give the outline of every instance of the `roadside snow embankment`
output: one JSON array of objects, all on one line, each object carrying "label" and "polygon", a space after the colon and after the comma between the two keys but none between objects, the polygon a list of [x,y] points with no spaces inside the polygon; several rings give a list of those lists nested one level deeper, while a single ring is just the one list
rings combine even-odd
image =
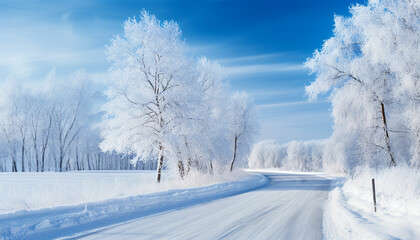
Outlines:
[{"label": "roadside snow embankment", "polygon": [[27,239],[36,239],[42,237],[43,239],[56,238],[72,232],[77,228],[78,231],[101,227],[136,218],[174,209],[181,208],[249,191],[263,186],[268,183],[268,179],[262,175],[245,173],[240,175],[240,179],[233,181],[226,182],[194,188],[171,190],[167,191],[135,196],[119,199],[115,199],[92,203],[89,203],[36,210],[23,210],[12,213],[0,215],[0,239],[16,239],[24,237]]},{"label": "roadside snow embankment", "polygon": [[242,177],[240,171],[230,174],[213,175],[207,174],[199,174],[195,172],[190,172],[189,176],[183,181],[179,180],[177,173],[165,171],[162,182],[156,184],[156,171],[78,171],[74,172],[23,172],[15,173],[9,172],[0,174],[0,192],[2,196],[0,199],[0,214],[4,214],[11,213],[22,210],[35,210],[54,207],[75,205],[112,199],[119,199],[134,196],[176,189],[192,188],[206,185],[238,180]]},{"label": "roadside snow embankment", "polygon": [[[328,200],[325,207],[324,216],[324,231],[325,239],[420,239],[420,171],[403,167],[386,169],[378,172],[370,169],[361,170],[355,175],[353,179],[349,179],[340,186],[330,192]],[[372,178],[375,178],[377,206],[377,213],[373,211]]]}]

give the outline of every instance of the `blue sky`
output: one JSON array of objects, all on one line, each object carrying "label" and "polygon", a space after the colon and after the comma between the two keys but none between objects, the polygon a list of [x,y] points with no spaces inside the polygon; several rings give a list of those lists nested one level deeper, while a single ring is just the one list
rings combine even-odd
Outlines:
[{"label": "blue sky", "polygon": [[107,83],[106,72],[108,65],[104,52],[105,47],[113,36],[122,32],[122,23],[129,17],[136,16],[144,8],[162,20],[175,20],[180,26],[193,54],[198,57],[205,56],[222,64],[229,74],[228,80],[232,87],[231,91],[247,91],[254,99],[258,108],[261,133],[259,139],[274,139],[281,143],[296,140],[320,139],[329,137],[332,132],[332,119],[330,115],[330,104],[323,98],[309,104],[304,94],[304,88],[314,77],[301,67],[305,59],[311,56],[314,49],[320,48],[324,40],[332,35],[333,19],[334,15],[348,15],[348,7],[357,2],[340,0],[280,0],[276,1],[260,0],[183,0],[179,1],[169,0],[77,1],[62,1],[0,0],[0,81],[10,80],[23,82],[27,86],[36,88],[49,72],[54,68],[59,76],[64,76],[83,68],[92,78],[99,87]]}]

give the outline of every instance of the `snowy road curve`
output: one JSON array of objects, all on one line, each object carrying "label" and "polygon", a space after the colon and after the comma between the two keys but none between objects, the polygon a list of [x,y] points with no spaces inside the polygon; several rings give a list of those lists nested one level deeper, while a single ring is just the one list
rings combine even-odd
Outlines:
[{"label": "snowy road curve", "polygon": [[271,180],[269,184],[262,188],[245,193],[185,208],[165,212],[94,230],[71,236],[70,239],[140,239],[295,239],[322,239],[322,207],[331,187],[331,180],[319,174],[287,173],[279,173],[259,172],[265,175]]}]

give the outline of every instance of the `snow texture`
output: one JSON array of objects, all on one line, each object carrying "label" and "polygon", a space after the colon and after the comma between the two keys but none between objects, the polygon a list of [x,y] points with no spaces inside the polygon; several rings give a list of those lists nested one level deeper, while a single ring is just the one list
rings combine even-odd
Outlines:
[{"label": "snow texture", "polygon": [[265,175],[271,180],[269,184],[261,188],[241,194],[196,205],[141,218],[107,227],[97,229],[74,235],[64,239],[80,238],[85,239],[129,239],[135,238],[140,239],[308,239],[313,240],[322,239],[322,206],[327,197],[333,180],[324,174],[265,171],[260,173]]},{"label": "snow texture", "polygon": [[[328,200],[325,207],[323,224],[325,239],[408,239],[420,239],[420,195],[418,189],[420,189],[420,176],[418,170],[416,170],[404,168],[394,168],[377,172],[370,169],[360,170],[357,175],[341,184],[337,188],[330,192]],[[377,212],[375,213],[373,209],[373,201],[371,179],[375,178],[377,204]]]},{"label": "snow texture", "polygon": [[[73,185],[73,188],[66,188],[66,185],[50,189],[49,196],[44,192],[39,193],[41,198],[47,199],[50,197],[55,198],[75,196],[79,193],[86,191],[91,195],[90,200],[98,201],[68,206],[53,207],[36,210],[22,210],[11,213],[0,214],[0,239],[50,239],[77,232],[83,231],[108,225],[179,208],[183,208],[208,201],[241,193],[263,186],[268,182],[267,178],[259,174],[246,174],[239,180],[194,188],[184,189],[178,189],[117,199],[104,200],[104,197],[112,198],[112,194],[102,196],[101,202],[99,197],[95,199],[91,196],[103,194],[109,191],[114,191],[114,197],[119,192],[112,189],[124,186],[116,180],[118,175],[123,175],[123,179],[132,191],[141,186],[134,184],[140,180],[132,175],[124,177],[124,173],[65,173],[68,175],[62,174],[64,179],[59,182],[55,175],[49,180],[56,184],[67,182],[69,186]],[[84,188],[76,178],[89,178],[88,182],[92,187]],[[22,186],[29,180],[25,179],[30,174],[20,174]],[[13,195],[8,197],[7,202],[14,202]],[[103,191],[95,191],[94,186],[101,187]],[[174,188],[173,184],[166,187]],[[60,188],[60,193],[54,192]],[[165,185],[165,181],[158,185]],[[73,199],[73,204],[78,203]],[[30,190],[30,186],[24,189]],[[36,187],[32,193],[36,193]],[[158,189],[155,185],[151,187]],[[146,174],[145,178],[150,177]],[[73,174],[73,177],[68,176]]]}]

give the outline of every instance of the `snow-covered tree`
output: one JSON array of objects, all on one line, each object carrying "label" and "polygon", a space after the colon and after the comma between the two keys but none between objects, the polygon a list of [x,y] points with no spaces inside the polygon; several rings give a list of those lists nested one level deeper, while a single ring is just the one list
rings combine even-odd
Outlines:
[{"label": "snow-covered tree", "polygon": [[[346,144],[336,144],[345,147],[339,151],[349,151],[345,155],[350,159],[345,167],[350,168],[361,163],[361,158],[373,165],[378,166],[387,158],[390,165],[396,165],[398,161],[406,161],[410,158],[415,159],[414,155],[408,156],[407,151],[407,145],[415,152],[419,150],[413,144],[405,140],[411,134],[414,138],[419,125],[413,124],[420,116],[418,100],[419,64],[419,5],[413,1],[407,0],[398,1],[388,0],[381,1],[371,0],[366,6],[358,5],[351,7],[351,17],[335,17],[334,36],[326,41],[320,51],[316,51],[312,57],[305,64],[316,76],[316,80],[307,87],[306,91],[310,98],[314,99],[320,94],[330,93],[333,107],[333,115],[335,123],[333,138]],[[407,123],[403,123],[401,116],[406,116]]]},{"label": "snow-covered tree", "polygon": [[[354,17],[360,27],[364,29],[364,34],[368,40],[365,44],[364,50],[370,57],[372,63],[383,65],[387,67],[396,80],[393,86],[393,97],[398,104],[399,112],[398,114],[404,118],[395,120],[401,122],[404,127],[399,131],[400,138],[410,139],[406,145],[410,145],[411,156],[409,157],[414,165],[420,166],[420,121],[420,70],[418,66],[420,65],[420,5],[418,1],[407,0],[395,1],[387,0],[385,1],[371,1],[367,7],[363,6],[358,6],[355,11],[358,13]],[[372,6],[369,10],[368,6]]]},{"label": "snow-covered tree", "polygon": [[[196,64],[197,79],[198,83],[197,89],[194,90],[200,97],[190,112],[190,121],[186,122],[191,130],[187,132],[183,136],[185,144],[180,143],[180,147],[184,147],[183,151],[186,162],[185,174],[188,174],[193,167],[196,170],[213,173],[213,162],[215,161],[222,165],[226,162],[225,160],[229,158],[226,142],[227,138],[226,133],[227,120],[223,114],[225,110],[228,99],[226,89],[226,84],[222,81],[226,78],[222,67],[216,63],[210,61],[203,56]],[[184,164],[181,163],[181,169]]]},{"label": "snow-covered tree", "polygon": [[197,83],[194,72],[190,69],[192,65],[186,56],[184,42],[181,38],[181,31],[175,22],[161,22],[143,10],[139,21],[131,18],[124,23],[124,33],[114,38],[108,48],[108,58],[112,65],[110,71],[115,83],[107,92],[110,101],[104,106],[108,118],[105,122],[103,134],[104,140],[101,144],[101,148],[105,151],[114,151],[124,153],[135,153],[138,158],[145,158],[151,155],[158,155],[157,182],[161,180],[161,171],[164,164],[165,154],[169,161],[176,154],[179,137],[185,129],[181,129],[191,112],[190,106],[200,97],[194,89],[197,89]]},{"label": "snow-covered tree", "polygon": [[[181,32],[177,24],[172,21],[161,22],[144,10],[140,16],[140,20],[130,19],[124,23],[124,33],[115,37],[108,48],[108,58],[111,64],[110,73],[114,83],[106,92],[109,100],[104,106],[106,114],[102,127],[103,142],[99,145],[103,151],[114,151],[122,154],[135,155],[134,161],[153,158],[157,158],[157,181],[161,181],[161,173],[163,166],[178,170],[180,177],[184,178],[192,169],[213,174],[215,161],[218,166],[227,164],[231,157],[228,144],[235,139],[233,166],[236,156],[237,146],[242,145],[241,152],[249,151],[249,145],[253,129],[253,108],[250,100],[244,93],[235,95],[230,105],[223,81],[225,77],[223,67],[203,57],[196,61],[186,54],[185,43],[181,37]],[[225,112],[230,112],[227,118]]]},{"label": "snow-covered tree", "polygon": [[[230,139],[233,140],[233,155],[232,160],[230,166],[230,171],[232,171],[234,164],[237,159],[238,153],[245,154],[248,152],[255,136],[256,130],[255,109],[253,101],[248,96],[245,92],[239,92],[241,93],[236,93],[231,97],[230,104],[228,111],[229,115],[229,124],[232,133]],[[241,152],[238,150],[242,150]]]},{"label": "snow-covered tree", "polygon": [[[45,163],[47,156],[47,149],[51,138],[53,122],[53,118],[54,108],[51,99],[50,99],[36,95],[34,96],[29,96],[30,100],[29,105],[28,117],[29,133],[30,138],[32,147],[31,156],[35,162],[36,170],[37,172],[41,171],[42,173],[45,169]],[[28,160],[29,163],[32,160]]]}]

